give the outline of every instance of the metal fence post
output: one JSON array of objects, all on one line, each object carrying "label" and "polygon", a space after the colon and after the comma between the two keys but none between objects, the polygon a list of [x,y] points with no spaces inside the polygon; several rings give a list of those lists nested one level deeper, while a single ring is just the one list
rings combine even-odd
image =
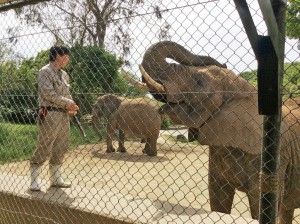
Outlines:
[{"label": "metal fence post", "polygon": [[275,224],[278,213],[278,200],[277,195],[278,189],[278,171],[280,151],[280,138],[281,116],[281,106],[282,102],[281,91],[283,71],[284,55],[285,25],[285,9],[286,3],[277,0],[275,1],[262,1],[258,1],[268,28],[269,37],[261,37],[258,46],[259,55],[258,58],[258,83],[259,105],[259,111],[264,117],[263,130],[264,134],[262,150],[262,163],[260,181],[261,192],[260,195],[260,216],[259,220],[261,224]]},{"label": "metal fence post", "polygon": [[234,1],[242,21],[252,47],[258,62],[258,68],[257,72],[258,80],[258,90],[259,114],[264,115],[263,128],[262,159],[260,181],[261,192],[260,197],[260,224],[274,224],[276,221],[278,202],[277,196],[278,176],[277,177],[280,148],[281,105],[282,103],[281,92],[284,58],[285,26],[285,15],[286,1],[280,0],[258,0],[268,30],[269,36],[261,36],[257,34],[246,0],[240,1],[236,0]]}]

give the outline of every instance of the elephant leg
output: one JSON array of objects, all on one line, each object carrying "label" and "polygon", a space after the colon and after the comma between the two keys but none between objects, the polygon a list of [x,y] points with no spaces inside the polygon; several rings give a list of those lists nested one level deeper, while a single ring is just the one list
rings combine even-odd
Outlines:
[{"label": "elephant leg", "polygon": [[219,148],[214,147],[210,146],[209,149],[209,159],[208,182],[209,196],[210,202],[210,206],[212,211],[220,212],[228,214],[230,214],[233,202],[235,192],[235,188],[230,184],[230,182],[225,179],[225,177],[220,176],[222,171],[222,167],[220,163],[222,163],[220,160],[220,156],[218,152]]},{"label": "elephant leg", "polygon": [[103,137],[100,132],[98,128],[99,126],[100,128],[100,120],[97,116],[93,116],[92,118],[92,122],[91,122],[93,130],[94,130],[96,134],[98,134],[100,142],[103,138]]},{"label": "elephant leg", "polygon": [[221,212],[223,213],[230,214],[233,202],[235,192],[235,188],[234,188],[226,181],[222,181],[218,178],[214,178],[212,174],[210,174],[209,177],[209,186],[208,184],[209,191],[209,195],[211,211]]},{"label": "elephant leg", "polygon": [[148,138],[146,140],[145,148],[143,149],[143,153],[147,154],[149,156],[156,156],[157,154],[157,147],[156,142],[157,144],[157,139],[152,137]]},{"label": "elephant leg", "polygon": [[251,215],[253,219],[259,220],[259,191],[258,189],[255,189],[251,190],[251,191],[247,193],[247,195],[249,202],[250,207]]},{"label": "elephant leg", "polygon": [[287,209],[283,206],[279,206],[279,214],[276,221],[276,224],[292,224],[293,220],[294,213],[294,209],[289,209],[289,210]]},{"label": "elephant leg", "polygon": [[190,142],[197,141],[198,136],[199,132],[200,131],[196,128],[192,128],[192,127],[188,129],[188,141]]},{"label": "elephant leg", "polygon": [[119,135],[118,140],[119,146],[117,151],[120,152],[124,153],[125,151],[126,153],[126,149],[124,145],[125,137],[124,131],[120,129],[119,131]]},{"label": "elephant leg", "polygon": [[112,140],[115,130],[113,123],[109,121],[107,125],[107,148],[106,152],[108,153],[115,152],[115,150],[112,143]]},{"label": "elephant leg", "polygon": [[146,138],[143,137],[143,139],[142,137],[140,143],[146,143]]},{"label": "elephant leg", "polygon": [[148,141],[147,143],[147,139],[145,139],[145,146],[143,150],[142,151],[143,154],[147,154],[148,148],[150,147]]}]

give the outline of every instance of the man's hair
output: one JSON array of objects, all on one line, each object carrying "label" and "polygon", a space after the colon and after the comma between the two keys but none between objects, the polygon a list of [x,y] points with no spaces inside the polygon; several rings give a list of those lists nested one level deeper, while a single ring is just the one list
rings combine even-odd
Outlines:
[{"label": "man's hair", "polygon": [[69,55],[70,52],[68,48],[64,46],[53,46],[52,48],[51,46],[50,53],[50,61],[54,61],[56,58],[58,53],[61,57],[62,56],[66,54]]}]

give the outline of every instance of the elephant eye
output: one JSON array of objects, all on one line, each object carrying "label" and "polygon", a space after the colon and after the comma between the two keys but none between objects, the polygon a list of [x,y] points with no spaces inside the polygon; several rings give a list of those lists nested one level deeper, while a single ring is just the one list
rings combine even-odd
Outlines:
[{"label": "elephant eye", "polygon": [[204,85],[203,84],[202,80],[200,79],[197,80],[197,85],[200,86]]},{"label": "elephant eye", "polygon": [[203,86],[203,80],[201,79],[204,79],[200,76],[198,75],[194,75],[191,77],[194,83],[198,86]]}]

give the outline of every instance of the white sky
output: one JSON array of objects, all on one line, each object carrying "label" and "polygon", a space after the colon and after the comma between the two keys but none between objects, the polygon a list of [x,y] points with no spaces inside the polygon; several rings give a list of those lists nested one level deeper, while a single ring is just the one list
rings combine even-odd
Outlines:
[{"label": "white sky", "polygon": [[[228,67],[237,73],[256,69],[257,63],[237,11],[233,2],[228,0],[222,0],[210,2],[207,0],[168,0],[163,2],[168,9],[184,6],[188,4],[192,6],[171,10],[163,14],[164,19],[171,25],[170,35],[172,41],[179,43],[196,54],[203,55],[209,55],[217,59],[222,63],[226,63]],[[39,51],[49,49],[53,43],[53,39],[50,33],[44,33],[38,28],[28,28],[15,19],[12,11],[5,14],[0,14],[0,31],[3,31],[6,27],[21,29],[21,35],[18,39],[17,45],[12,46],[14,50],[27,57],[36,55]],[[138,64],[142,62],[142,57],[145,51],[150,45],[159,41],[158,36],[158,30],[164,21],[157,22],[155,19],[145,22],[138,16],[130,27],[134,41],[132,48],[132,53],[129,58],[132,67],[128,69],[140,76],[138,69]],[[266,27],[261,15],[257,1],[253,0],[250,5],[250,9],[259,34],[263,35],[267,35]],[[287,39],[285,49],[287,62],[296,61],[300,61],[299,54],[297,47],[297,40],[291,40]],[[0,41],[10,37],[4,32],[0,32]],[[200,2],[204,4],[195,4]]]}]

